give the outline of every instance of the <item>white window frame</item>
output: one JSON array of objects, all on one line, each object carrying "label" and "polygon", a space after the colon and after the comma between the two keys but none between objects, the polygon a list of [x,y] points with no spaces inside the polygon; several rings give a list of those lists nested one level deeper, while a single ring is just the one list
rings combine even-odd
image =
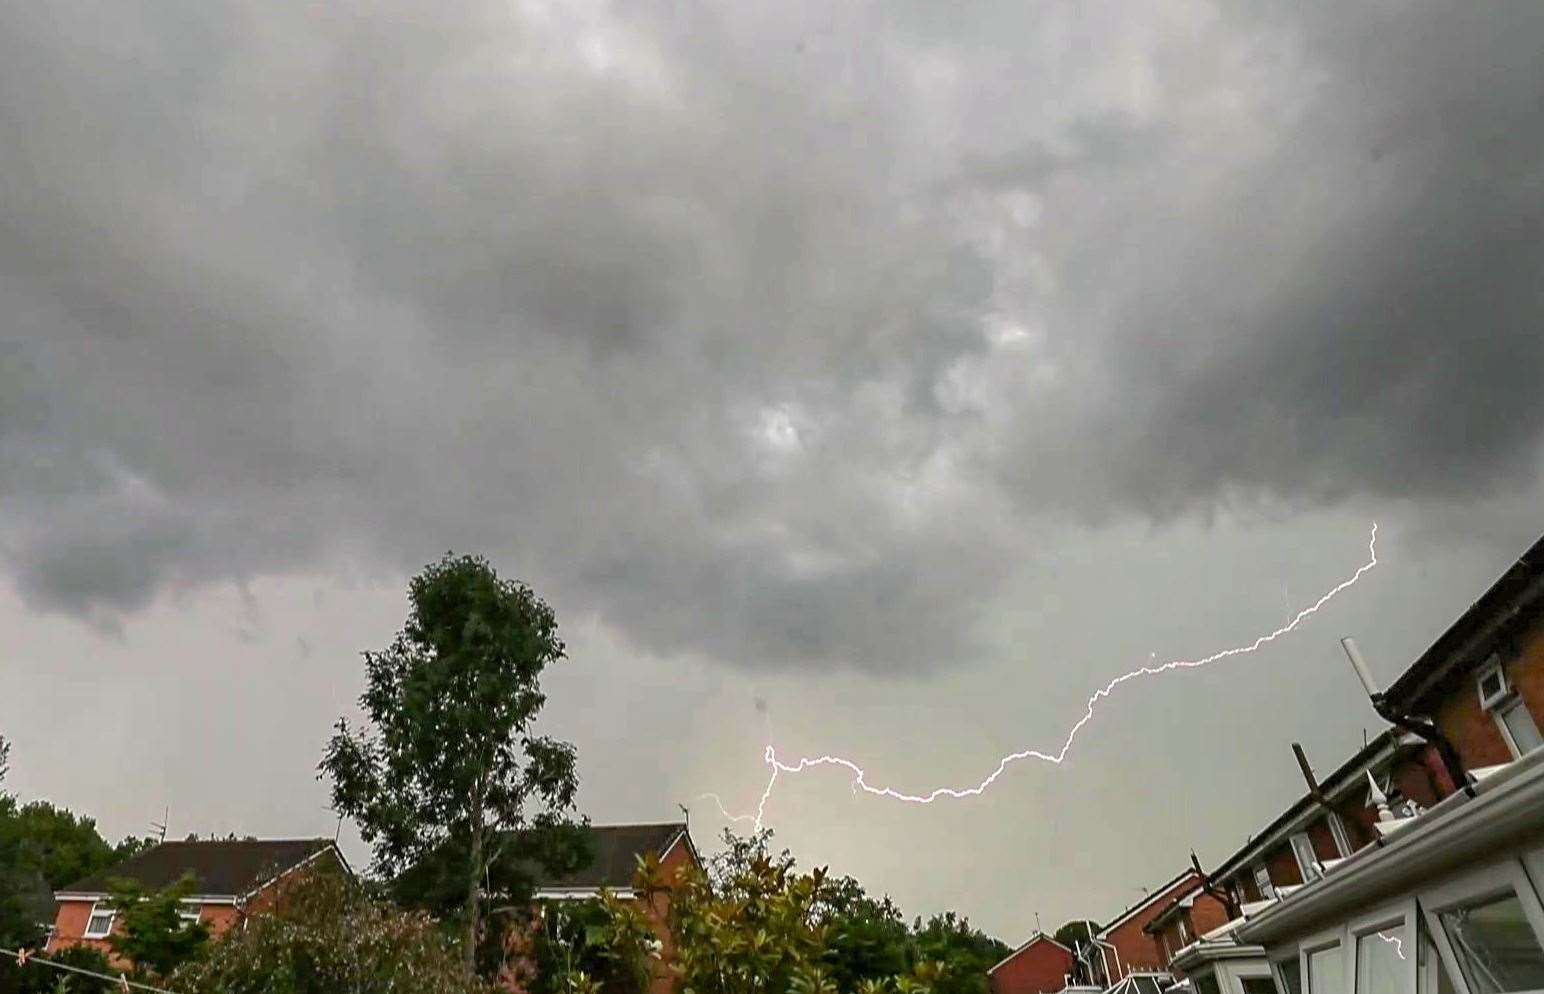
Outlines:
[{"label": "white window frame", "polygon": [[1440,918],[1443,912],[1510,892],[1516,896],[1534,933],[1535,941],[1544,949],[1544,908],[1519,858],[1508,856],[1419,893],[1418,898],[1432,940],[1458,994],[1473,994]]},{"label": "white window frame", "polygon": [[1350,856],[1353,851],[1343,819],[1337,811],[1332,810],[1327,813],[1327,821],[1339,855],[1343,858]]},{"label": "white window frame", "polygon": [[1347,994],[1354,994],[1354,969],[1348,965],[1344,927],[1337,928],[1315,934],[1301,941],[1299,949],[1299,972],[1304,994],[1323,994],[1316,983],[1310,964],[1310,957],[1331,948],[1338,949],[1342,978],[1341,990]]},{"label": "white window frame", "polygon": [[1356,992],[1360,990],[1357,959],[1359,942],[1366,937],[1397,932],[1393,937],[1400,945],[1401,958],[1405,964],[1402,989],[1411,992],[1417,991],[1419,931],[1416,924],[1419,908],[1415,897],[1408,897],[1378,908],[1349,921],[1347,925],[1347,945],[1349,961],[1350,983],[1346,990]]},{"label": "white window frame", "polygon": [[1254,881],[1262,899],[1274,899],[1277,895],[1274,885],[1270,878],[1268,865],[1263,862],[1255,865],[1252,869]]},{"label": "white window frame", "polygon": [[[1491,711],[1511,695],[1511,687],[1499,655],[1492,654],[1476,675],[1476,691],[1482,710]],[[1493,676],[1498,678],[1500,683],[1499,690],[1494,693],[1487,695],[1484,689],[1485,680]]]},{"label": "white window frame", "polygon": [[1521,758],[1524,754],[1505,720],[1505,713],[1520,708],[1528,721],[1534,724],[1537,732],[1537,724],[1522,697],[1517,694],[1511,694],[1489,709],[1489,713],[1501,734],[1514,760]]},{"label": "white window frame", "polygon": [[1302,973],[1303,967],[1300,957],[1300,950],[1293,948],[1290,955],[1276,957],[1268,960],[1271,976],[1280,994],[1292,994],[1291,989],[1287,983],[1282,972],[1282,964],[1290,962],[1296,964],[1299,972],[1299,990],[1302,991],[1304,978]]},{"label": "white window frame", "polygon": [[201,921],[203,907],[201,902],[193,901],[183,901],[177,913],[185,926],[197,923]]},{"label": "white window frame", "polygon": [[[110,935],[116,922],[116,911],[109,905],[102,907],[108,902],[100,901],[94,901],[82,933],[82,939],[104,939]],[[99,914],[106,915],[108,919],[106,929],[101,931],[92,931],[92,923]]]},{"label": "white window frame", "polygon": [[[1307,831],[1292,834],[1289,840],[1290,847],[1298,866],[1304,884],[1323,878],[1323,871],[1316,854],[1311,837]],[[1305,862],[1304,849],[1306,849],[1307,857]]]}]

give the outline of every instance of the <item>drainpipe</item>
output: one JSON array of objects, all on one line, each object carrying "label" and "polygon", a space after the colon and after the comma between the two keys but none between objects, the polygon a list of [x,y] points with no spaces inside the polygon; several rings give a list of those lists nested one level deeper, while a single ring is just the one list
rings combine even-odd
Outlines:
[{"label": "drainpipe", "polygon": [[1415,734],[1430,744],[1439,756],[1450,780],[1472,798],[1475,794],[1473,785],[1466,773],[1461,759],[1455,747],[1435,724],[1426,719],[1402,713],[1391,703],[1379,688],[1353,638],[1347,637],[1341,640],[1342,646],[1366,692],[1376,713],[1395,726]]}]

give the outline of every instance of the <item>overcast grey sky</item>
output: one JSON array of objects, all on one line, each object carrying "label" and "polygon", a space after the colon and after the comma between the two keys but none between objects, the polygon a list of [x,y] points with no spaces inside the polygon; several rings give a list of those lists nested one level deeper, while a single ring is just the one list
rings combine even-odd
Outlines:
[{"label": "overcast grey sky", "polygon": [[1107,917],[1199,852],[1219,860],[1297,792],[1290,740],[1327,768],[1376,727],[1334,641],[1355,632],[1384,676],[1394,675],[1540,533],[1544,357],[1544,4],[1045,2],[838,4],[467,0],[458,3],[0,2],[0,730],[15,741],[11,787],[97,814],[111,835],[141,830],[169,804],[173,831],[323,834],[335,826],[312,772],[330,723],[362,689],[358,650],[385,645],[402,619],[406,576],[445,549],[482,551],[555,604],[573,656],[552,678],[548,726],[580,748],[584,809],[598,820],[670,818],[690,802],[699,839],[723,826],[699,793],[754,808],[768,734],[785,756],[840,751],[907,791],[977,782],[1006,750],[1057,747],[1091,689],[1148,658],[1206,654],[1269,630],[1359,566],[1375,519],[1384,563],[1300,632],[1256,655],[1120,690],[1062,768],[1016,767],[984,798],[917,808],[853,794],[836,770],[782,782],[767,811],[781,842],[895,895],[909,913],[956,907],[1011,942],[1043,918]]}]

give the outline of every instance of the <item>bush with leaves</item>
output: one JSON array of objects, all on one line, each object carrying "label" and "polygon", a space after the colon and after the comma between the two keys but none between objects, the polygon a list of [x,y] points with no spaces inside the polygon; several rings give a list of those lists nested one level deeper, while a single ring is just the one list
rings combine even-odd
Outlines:
[{"label": "bush with leaves", "polygon": [[[670,966],[681,981],[680,989],[695,994],[932,994],[946,967],[914,955],[898,911],[889,900],[873,901],[852,878],[832,879],[822,867],[805,874],[795,871],[793,858],[786,850],[773,856],[768,845],[770,832],[744,838],[725,832],[725,849],[709,860],[707,871],[687,870],[670,892],[668,918],[674,943]],[[634,887],[642,893],[656,884],[642,873]]]},{"label": "bush with leaves", "polygon": [[136,977],[153,981],[164,979],[182,964],[199,956],[209,942],[210,933],[207,925],[200,921],[186,921],[181,916],[183,899],[195,892],[196,882],[192,876],[186,876],[176,884],[157,892],[149,892],[138,882],[127,880],[110,880],[110,901],[117,912],[114,929],[106,940],[116,956],[131,963]]},{"label": "bush with leaves", "polygon": [[940,964],[932,983],[934,994],[988,994],[990,988],[987,971],[1011,951],[1006,944],[972,927],[968,919],[951,911],[940,915],[934,915],[924,923],[919,917],[912,928],[913,955],[917,960]]},{"label": "bush with leaves", "polygon": [[271,911],[253,917],[212,944],[205,956],[178,969],[165,985],[181,994],[359,994],[398,991],[414,994],[498,994],[499,988],[467,975],[456,942],[426,913],[403,911],[370,897],[347,880],[335,874],[313,873],[301,876],[283,890]]},{"label": "bush with leaves", "polygon": [[528,989],[533,994],[643,994],[654,975],[659,959],[660,943],[650,919],[637,901],[620,898],[605,890],[597,900],[582,901],[544,902],[530,924],[533,973]]}]

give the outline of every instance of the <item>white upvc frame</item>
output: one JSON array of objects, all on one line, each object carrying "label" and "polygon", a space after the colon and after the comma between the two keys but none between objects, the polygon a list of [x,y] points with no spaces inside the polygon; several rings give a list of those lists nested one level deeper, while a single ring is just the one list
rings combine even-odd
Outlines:
[{"label": "white upvc frame", "polygon": [[1346,991],[1358,994],[1361,990],[1358,965],[1359,943],[1364,939],[1375,936],[1397,943],[1399,957],[1404,964],[1401,989],[1412,992],[1416,991],[1419,968],[1417,917],[1419,913],[1418,902],[1412,895],[1382,906],[1349,921],[1346,926],[1347,936],[1346,951],[1350,981]]},{"label": "white upvc frame", "polygon": [[[87,939],[103,939],[110,935],[116,920],[116,911],[109,906],[105,908],[100,907],[107,902],[99,901],[94,901],[88,914],[86,923],[83,929],[82,938]],[[106,915],[108,920],[106,930],[93,931],[92,923],[99,914]]]},{"label": "white upvc frame", "polygon": [[1498,729],[1514,760],[1522,758],[1529,750],[1524,750],[1517,741],[1511,727],[1506,720],[1506,714],[1519,708],[1526,721],[1533,724],[1536,732],[1537,725],[1526,703],[1519,694],[1511,694],[1487,710],[1494,723]]},{"label": "white upvc frame", "polygon": [[1339,960],[1342,994],[1354,994],[1353,973],[1347,966],[1346,943],[1346,931],[1343,926],[1316,933],[1303,939],[1299,945],[1299,974],[1304,994],[1326,994],[1318,983],[1310,966],[1310,961],[1314,955],[1332,948],[1339,950]]},{"label": "white upvc frame", "polygon": [[[1481,708],[1486,711],[1492,711],[1512,694],[1510,684],[1503,664],[1498,654],[1492,653],[1476,674],[1476,689]],[[1498,688],[1487,694],[1485,684],[1488,678],[1495,678],[1498,682]]]},{"label": "white upvc frame", "polygon": [[1337,811],[1331,810],[1327,814],[1326,820],[1328,824],[1338,852],[1341,858],[1349,857],[1354,851],[1350,843],[1349,837],[1342,818]]},{"label": "white upvc frame", "polygon": [[1299,994],[1303,989],[1304,978],[1302,973],[1303,967],[1300,957],[1300,949],[1293,947],[1290,955],[1273,958],[1268,960],[1270,973],[1280,994],[1295,994],[1283,974],[1283,965],[1289,963],[1295,965],[1298,970],[1298,990]]},{"label": "white upvc frame", "polygon": [[1507,856],[1421,892],[1418,896],[1429,934],[1458,994],[1474,994],[1440,918],[1443,912],[1510,893],[1516,896],[1533,931],[1535,941],[1544,949],[1544,909],[1521,860],[1514,856]]},{"label": "white upvc frame", "polygon": [[1256,886],[1260,893],[1262,899],[1273,899],[1277,896],[1274,884],[1270,878],[1268,865],[1262,862],[1252,866],[1252,873]]},{"label": "white upvc frame", "polygon": [[1303,882],[1308,883],[1323,877],[1323,871],[1314,848],[1311,836],[1306,830],[1290,835],[1289,845],[1299,868]]}]

